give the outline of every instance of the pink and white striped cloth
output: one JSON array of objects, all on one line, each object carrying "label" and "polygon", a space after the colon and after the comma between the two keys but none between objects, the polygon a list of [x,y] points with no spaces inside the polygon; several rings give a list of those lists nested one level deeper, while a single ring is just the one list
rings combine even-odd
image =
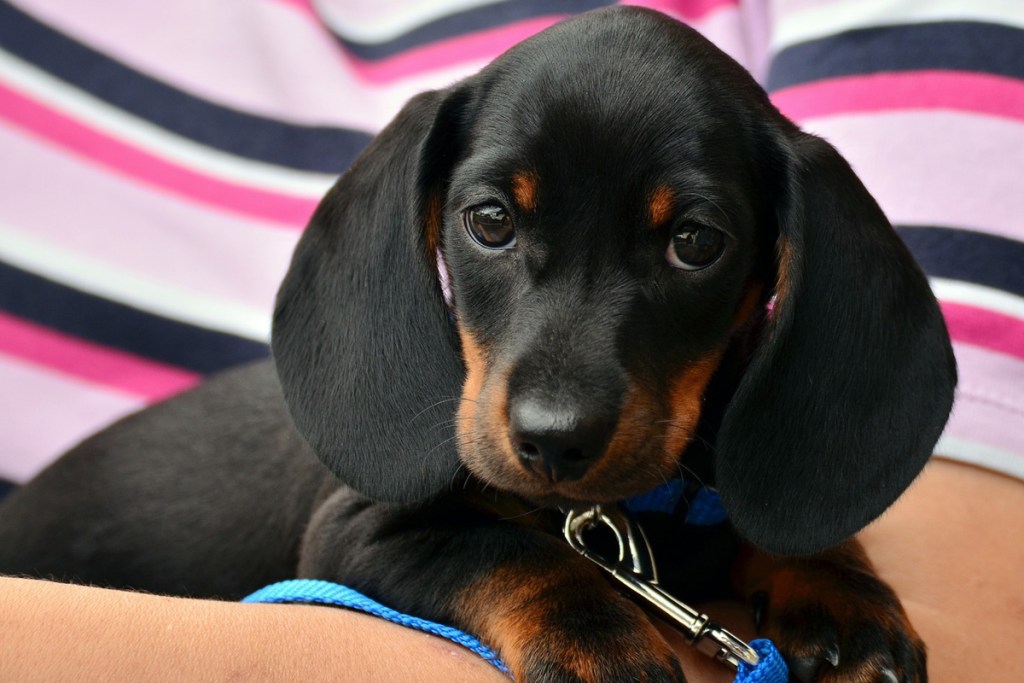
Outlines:
[{"label": "pink and white striped cloth", "polygon": [[[476,70],[511,45],[569,14],[612,3],[608,0],[386,0],[166,0],[158,4],[118,0],[0,0],[0,457],[0,479],[20,484],[81,438],[120,416],[193,385],[209,373],[265,355],[273,297],[297,237],[321,194],[412,94],[445,85]],[[806,128],[829,139],[848,157],[929,273],[943,305],[961,368],[961,384],[952,420],[938,451],[1024,478],[1024,4],[990,0],[648,0],[640,3],[688,21],[746,66],[766,85],[780,109]]]}]

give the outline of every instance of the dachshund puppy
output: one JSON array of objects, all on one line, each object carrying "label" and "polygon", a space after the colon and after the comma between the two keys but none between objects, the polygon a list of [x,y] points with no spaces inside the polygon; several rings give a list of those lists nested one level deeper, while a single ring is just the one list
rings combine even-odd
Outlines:
[{"label": "dachshund puppy", "polygon": [[275,580],[299,576],[342,582],[401,611],[463,628],[497,649],[519,681],[684,681],[677,659],[644,613],[560,537],[561,510],[621,502],[686,475],[719,490],[729,523],[695,530],[679,523],[686,510],[643,514],[665,586],[687,598],[733,594],[756,601],[760,632],[775,640],[801,681],[925,681],[925,651],[892,591],[878,579],[852,536],[893,502],[923,467],[948,417],[956,370],[942,317],[924,277],[869,194],[834,148],[783,119],[748,73],[692,30],[650,10],[615,8],[582,15],[526,40],[462,83],[414,97],[327,195],[300,242],[277,301],[272,346],[275,366],[253,365],[123,421],[82,444],[10,499],[0,515],[0,571],[181,594],[235,599]]}]

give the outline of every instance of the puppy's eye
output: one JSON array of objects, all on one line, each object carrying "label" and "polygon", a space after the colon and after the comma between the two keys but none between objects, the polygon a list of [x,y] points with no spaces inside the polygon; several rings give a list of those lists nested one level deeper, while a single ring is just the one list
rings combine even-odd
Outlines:
[{"label": "puppy's eye", "polygon": [[480,245],[489,249],[508,249],[515,245],[515,232],[511,217],[505,209],[499,205],[485,204],[468,209],[463,214],[465,226],[470,236]]},{"label": "puppy's eye", "polygon": [[687,224],[678,232],[672,236],[666,254],[666,259],[672,266],[680,269],[693,271],[702,269],[714,263],[723,253],[725,246],[725,238],[723,233],[715,228],[695,223]]}]

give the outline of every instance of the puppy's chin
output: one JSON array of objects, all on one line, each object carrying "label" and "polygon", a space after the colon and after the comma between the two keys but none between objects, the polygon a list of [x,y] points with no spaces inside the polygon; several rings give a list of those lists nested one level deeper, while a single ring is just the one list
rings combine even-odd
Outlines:
[{"label": "puppy's chin", "polygon": [[469,452],[460,454],[463,463],[473,476],[488,486],[523,498],[539,506],[564,509],[581,509],[596,504],[618,502],[654,489],[677,475],[676,458],[660,453],[648,460],[643,467],[638,467],[635,462],[612,462],[613,458],[606,456],[594,464],[590,471],[578,480],[550,482],[535,476],[519,463],[497,449],[482,449],[479,444]]}]

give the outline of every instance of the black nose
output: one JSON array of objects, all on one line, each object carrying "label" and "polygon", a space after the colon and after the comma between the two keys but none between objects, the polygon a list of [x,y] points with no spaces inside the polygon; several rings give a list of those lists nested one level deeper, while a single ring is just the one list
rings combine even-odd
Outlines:
[{"label": "black nose", "polygon": [[509,420],[511,442],[522,464],[533,474],[552,482],[577,480],[582,477],[588,469],[602,454],[615,423],[600,416],[588,415],[583,409],[550,404],[538,399],[525,398],[516,401],[510,405]]}]

